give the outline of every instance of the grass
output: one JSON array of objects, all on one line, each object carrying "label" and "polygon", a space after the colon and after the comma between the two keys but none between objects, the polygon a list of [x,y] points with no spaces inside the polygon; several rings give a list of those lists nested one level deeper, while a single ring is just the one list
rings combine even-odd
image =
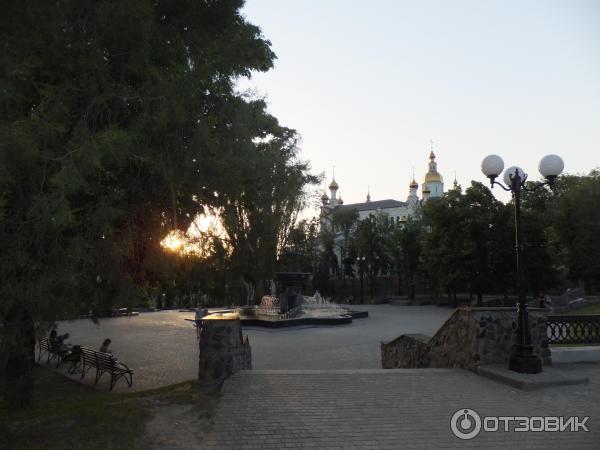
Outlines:
[{"label": "grass", "polygon": [[210,417],[218,398],[216,394],[205,394],[195,389],[193,381],[148,391],[129,393],[115,393],[101,392],[79,384],[59,374],[39,366],[35,368],[34,407],[16,412],[11,412],[2,407],[0,411],[0,449],[28,450],[32,449],[127,449],[140,448],[136,443],[143,437],[147,423],[155,414],[157,406],[189,404],[199,408],[205,417]]},{"label": "grass", "polygon": [[572,315],[585,315],[600,314],[600,303],[596,303],[594,304],[590,304],[574,310],[570,311],[569,312],[565,314]]}]

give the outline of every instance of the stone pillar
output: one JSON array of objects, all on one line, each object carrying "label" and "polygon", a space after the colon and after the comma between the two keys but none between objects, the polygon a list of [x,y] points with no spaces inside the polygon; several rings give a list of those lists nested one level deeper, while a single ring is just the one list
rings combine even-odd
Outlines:
[{"label": "stone pillar", "polygon": [[203,318],[203,325],[201,338],[199,344],[200,353],[199,358],[199,368],[198,383],[201,388],[219,389],[225,379],[237,371],[251,369],[251,352],[248,337],[242,337],[241,325],[238,313],[227,313],[210,315]]}]

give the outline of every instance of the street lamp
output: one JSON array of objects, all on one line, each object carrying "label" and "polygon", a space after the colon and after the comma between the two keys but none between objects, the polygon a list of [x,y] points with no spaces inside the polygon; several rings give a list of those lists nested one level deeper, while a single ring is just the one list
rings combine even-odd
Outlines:
[{"label": "street lamp", "polygon": [[521,219],[520,206],[520,197],[521,191],[533,191],[545,185],[553,187],[557,177],[562,171],[564,167],[564,161],[557,155],[547,155],[539,162],[539,171],[546,181],[536,183],[526,187],[525,183],[528,176],[520,167],[514,166],[508,168],[504,173],[503,180],[505,184],[495,181],[504,168],[504,161],[497,155],[488,155],[482,162],[481,167],[483,174],[489,177],[492,189],[496,184],[506,191],[511,191],[514,205],[515,227],[516,282],[516,287],[518,296],[517,311],[517,343],[509,361],[509,369],[517,372],[534,374],[542,371],[541,360],[534,352],[530,332],[525,294],[522,286],[520,256],[521,245],[520,226]]},{"label": "street lamp", "polygon": [[366,258],[363,256],[358,256],[356,259],[359,265],[360,275],[360,288],[361,298],[360,303],[363,304],[364,302],[363,277],[364,273],[364,263]]}]

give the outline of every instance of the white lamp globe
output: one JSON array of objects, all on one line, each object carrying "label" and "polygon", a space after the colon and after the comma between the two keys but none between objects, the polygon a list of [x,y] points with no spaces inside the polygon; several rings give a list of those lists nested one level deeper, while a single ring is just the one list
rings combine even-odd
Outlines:
[{"label": "white lamp globe", "polygon": [[504,167],[504,163],[501,157],[497,155],[492,154],[485,157],[481,164],[481,169],[483,173],[486,177],[497,177],[502,171]]},{"label": "white lamp globe", "polygon": [[523,169],[517,166],[512,166],[508,168],[507,168],[505,172],[504,171],[503,179],[504,183],[508,186],[511,186],[512,184],[510,177],[514,177],[517,171],[521,180],[522,181],[525,175]]},{"label": "white lamp globe", "polygon": [[542,158],[539,164],[539,171],[541,175],[547,178],[550,177],[555,177],[559,175],[563,171],[564,167],[564,163],[562,159],[558,155],[551,154]]}]

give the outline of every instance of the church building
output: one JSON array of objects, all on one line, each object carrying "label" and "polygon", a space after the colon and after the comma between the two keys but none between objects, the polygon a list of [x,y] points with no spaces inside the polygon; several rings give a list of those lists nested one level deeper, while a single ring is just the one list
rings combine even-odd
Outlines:
[{"label": "church building", "polygon": [[[444,193],[443,176],[438,172],[433,149],[429,156],[428,170],[424,177],[421,192],[421,199],[418,195],[419,186],[414,177],[409,185],[409,192],[405,201],[392,199],[378,200],[371,200],[370,193],[367,193],[366,202],[347,204],[338,195],[339,186],[334,176],[329,186],[330,197],[325,192],[321,198],[322,202],[320,216],[321,226],[326,229],[332,230],[332,217],[334,211],[355,209],[358,213],[358,220],[362,221],[371,215],[384,214],[396,223],[402,223],[417,214],[422,204],[432,198],[442,197]],[[334,249],[338,262],[341,267],[341,243],[343,236],[339,233],[335,233],[334,242]]]},{"label": "church building", "polygon": [[339,186],[334,177],[329,186],[330,197],[325,192],[321,198],[322,203],[320,216],[322,225],[330,228],[331,222],[331,215],[334,210],[341,209],[355,209],[359,214],[359,220],[363,220],[370,215],[374,215],[380,213],[386,214],[397,223],[404,222],[409,217],[414,216],[422,203],[430,198],[442,197],[444,190],[443,178],[437,170],[437,164],[435,161],[435,155],[432,150],[429,157],[429,170],[425,175],[422,187],[422,199],[419,198],[417,193],[419,185],[413,178],[409,185],[409,192],[405,202],[393,199],[377,200],[371,200],[370,193],[368,193],[365,202],[349,204],[345,205],[340,197],[337,196]]}]

